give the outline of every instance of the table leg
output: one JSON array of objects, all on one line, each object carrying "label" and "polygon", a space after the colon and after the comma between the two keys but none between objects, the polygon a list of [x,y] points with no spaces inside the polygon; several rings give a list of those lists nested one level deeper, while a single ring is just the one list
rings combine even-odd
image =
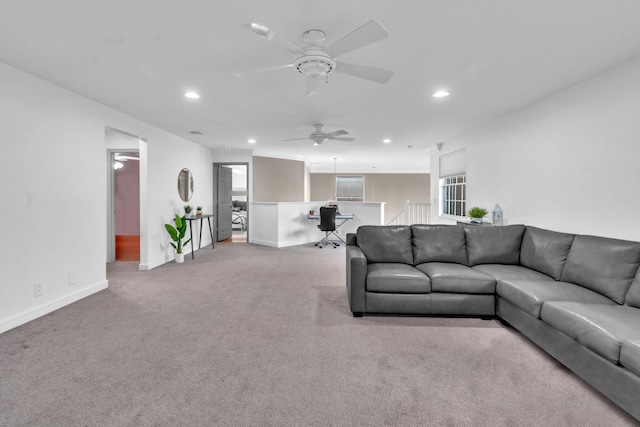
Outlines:
[{"label": "table leg", "polygon": [[213,235],[212,228],[210,220],[210,217],[207,217],[208,224],[210,231],[211,238],[212,242],[212,248],[215,249],[214,243],[214,239]]},{"label": "table leg", "polygon": [[344,244],[346,244],[346,243],[337,233],[338,228],[339,228],[348,220],[344,219],[346,220],[342,220],[342,222],[338,224],[337,223],[336,229],[331,233],[334,235]]},{"label": "table leg", "polygon": [[193,240],[192,225],[192,221],[189,221],[189,227],[190,235],[191,239],[190,240],[192,252],[191,251],[192,257],[193,260],[194,258],[194,249]]},{"label": "table leg", "polygon": [[202,231],[202,220],[204,219],[200,218],[200,227],[199,238],[199,242],[198,246],[200,250],[201,249],[201,245]]}]

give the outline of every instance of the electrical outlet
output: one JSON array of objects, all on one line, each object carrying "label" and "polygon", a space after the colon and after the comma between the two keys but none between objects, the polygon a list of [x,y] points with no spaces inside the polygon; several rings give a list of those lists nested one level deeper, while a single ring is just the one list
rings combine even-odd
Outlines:
[{"label": "electrical outlet", "polygon": [[69,273],[69,286],[72,286],[76,284],[77,282],[77,274],[75,271]]},{"label": "electrical outlet", "polygon": [[43,284],[41,283],[38,283],[34,284],[34,296],[37,297],[41,296],[43,292]]}]

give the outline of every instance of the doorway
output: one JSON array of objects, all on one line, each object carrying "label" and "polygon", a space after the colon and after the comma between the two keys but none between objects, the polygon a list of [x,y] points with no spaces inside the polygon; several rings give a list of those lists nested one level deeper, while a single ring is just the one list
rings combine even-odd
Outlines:
[{"label": "doorway", "polygon": [[114,221],[115,243],[115,261],[140,261],[140,179],[139,156],[138,152],[113,152],[114,163]]},{"label": "doorway", "polygon": [[126,132],[106,127],[105,132],[107,187],[107,218],[106,241],[107,245],[106,262],[111,263],[118,261],[139,261],[138,269],[146,269],[148,252],[145,248],[146,222],[142,213],[144,207],[143,202],[146,198],[146,140]]},{"label": "doorway", "polygon": [[[249,184],[248,163],[214,163],[214,183],[213,187],[214,195],[213,199],[214,203],[214,209],[217,213],[217,224],[216,229],[217,241],[238,242],[247,242],[249,223]],[[230,183],[226,177],[230,172]],[[230,213],[227,211],[230,207]],[[230,220],[230,228],[228,223]]]},{"label": "doorway", "polygon": [[107,241],[108,245],[107,262],[124,261],[140,261],[140,170],[139,151],[130,149],[122,150],[111,150],[107,150],[109,176],[108,183],[108,220]]}]

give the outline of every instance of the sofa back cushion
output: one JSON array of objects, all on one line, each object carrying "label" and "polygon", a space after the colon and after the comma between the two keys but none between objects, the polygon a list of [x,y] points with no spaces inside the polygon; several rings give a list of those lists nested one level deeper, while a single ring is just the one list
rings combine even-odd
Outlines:
[{"label": "sofa back cushion", "polygon": [[574,239],[561,276],[561,280],[577,284],[590,289],[608,297],[619,304],[623,303],[631,282],[640,264],[640,242],[635,242],[595,236],[576,235]]},{"label": "sofa back cushion", "polygon": [[358,228],[357,233],[357,241],[358,245],[366,256],[368,263],[393,262],[398,263],[413,264],[413,257],[410,226],[369,226],[365,225]]},{"label": "sofa back cushion", "polygon": [[561,274],[574,238],[572,234],[561,233],[529,226],[527,226],[523,236],[520,257],[520,264],[531,269],[538,271],[552,277],[556,280],[560,280]]},{"label": "sofa back cushion", "polygon": [[464,227],[467,251],[468,265],[471,266],[479,264],[519,264],[520,260],[520,250],[523,236],[525,229],[524,225],[510,225],[508,226],[485,227],[483,226],[468,226]]},{"label": "sofa back cushion", "polygon": [[467,260],[464,230],[462,226],[454,225],[411,225],[414,262],[416,265],[429,262],[443,262],[450,263],[467,264]]},{"label": "sofa back cushion", "polygon": [[625,299],[625,304],[633,307],[640,308],[640,268],[639,268],[635,278],[632,282],[629,289]]}]

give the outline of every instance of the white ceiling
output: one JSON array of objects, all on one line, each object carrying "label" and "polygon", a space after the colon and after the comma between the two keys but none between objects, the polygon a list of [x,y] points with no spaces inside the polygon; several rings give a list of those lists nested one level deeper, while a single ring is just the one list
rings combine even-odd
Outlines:
[{"label": "white ceiling", "polygon": [[[622,63],[640,57],[640,0],[339,0],[310,1],[302,0],[239,1],[221,0],[123,0],[96,1],[4,0],[0,1],[0,61],[208,147],[254,149],[254,154],[306,160],[313,172],[333,172],[336,157],[339,172],[411,172],[429,171],[427,148]],[[304,96],[305,78],[291,68],[238,78],[233,73],[290,63],[295,55],[243,28],[244,23],[261,22],[300,46],[302,34],[309,29],[323,29],[329,44],[371,20],[377,20],[391,33],[390,37],[340,57],[343,61],[395,70],[393,78],[385,86],[335,72],[318,95]],[[325,124],[325,131],[344,129],[357,139],[353,142],[329,141],[315,148],[309,141],[283,142],[279,140],[307,136],[317,122]],[[443,87],[453,93],[449,98],[435,99],[429,95]],[[184,98],[183,93],[193,89],[202,95],[197,101]],[[203,137],[189,134],[193,130],[204,132]],[[383,138],[392,138],[392,144],[382,144]],[[247,139],[256,138],[257,144],[249,145]]]}]

